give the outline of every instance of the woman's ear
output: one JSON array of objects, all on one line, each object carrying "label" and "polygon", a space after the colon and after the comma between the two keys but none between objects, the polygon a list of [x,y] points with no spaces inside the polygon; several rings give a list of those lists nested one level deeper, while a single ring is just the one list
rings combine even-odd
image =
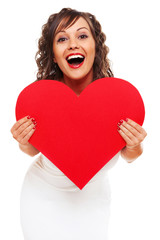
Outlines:
[{"label": "woman's ear", "polygon": [[55,58],[54,56],[53,59],[54,63],[58,63],[57,62]]}]

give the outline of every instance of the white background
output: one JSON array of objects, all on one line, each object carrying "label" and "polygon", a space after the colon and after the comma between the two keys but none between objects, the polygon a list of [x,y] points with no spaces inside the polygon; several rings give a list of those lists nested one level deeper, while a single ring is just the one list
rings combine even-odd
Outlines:
[{"label": "white background", "polygon": [[127,164],[126,161],[120,158],[118,164],[109,172],[112,191],[112,208],[110,224],[110,240],[118,240],[116,239],[131,240],[148,240],[152,239],[156,240],[160,240],[160,233],[159,229],[160,221],[160,159],[159,152],[160,144],[159,140],[160,128],[160,96],[159,92],[160,88],[159,84],[160,80],[159,68],[160,62],[160,45],[159,22],[160,22],[158,1],[137,0],[131,1],[126,0],[94,1],[71,1],[63,0],[59,1],[49,0],[41,1],[37,0],[29,1],[13,0],[15,1],[5,1],[0,7],[0,32],[0,64],[1,68],[0,87],[0,106],[1,114],[0,121],[1,133],[0,144],[1,149],[0,174],[0,218],[1,224],[0,239],[6,240],[11,239],[22,240],[23,236],[21,230],[19,214],[19,200],[21,187],[26,171],[35,158],[30,157],[19,150],[18,144],[12,137],[10,130],[15,121],[15,106],[18,95],[22,89],[35,80],[37,67],[34,59],[37,48],[37,42],[41,32],[41,28],[51,14],[61,10],[64,7],[70,7],[82,11],[88,11],[95,15],[100,22],[103,30],[107,36],[106,44],[110,47],[109,57],[112,62],[112,68],[115,76],[131,82],[140,92],[145,103],[146,111],[146,117],[143,125],[149,135],[144,142],[144,154],[132,164]]}]

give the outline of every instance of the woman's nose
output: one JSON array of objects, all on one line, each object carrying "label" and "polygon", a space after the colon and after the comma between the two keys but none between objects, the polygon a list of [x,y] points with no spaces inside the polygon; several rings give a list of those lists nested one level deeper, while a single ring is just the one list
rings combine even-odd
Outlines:
[{"label": "woman's nose", "polygon": [[68,49],[75,49],[79,48],[79,45],[76,39],[70,39],[69,42]]}]

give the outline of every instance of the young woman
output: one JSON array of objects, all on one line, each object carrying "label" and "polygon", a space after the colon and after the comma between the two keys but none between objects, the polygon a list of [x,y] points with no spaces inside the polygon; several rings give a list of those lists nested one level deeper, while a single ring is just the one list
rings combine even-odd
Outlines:
[{"label": "young woman", "polygon": [[[107,232],[109,215],[110,199],[110,188],[107,176],[107,172],[117,161],[120,153],[128,162],[132,162],[142,154],[142,150],[141,143],[146,135],[145,130],[139,125],[130,119],[126,119],[119,122],[117,128],[118,132],[126,142],[126,146],[90,180],[88,184],[81,190],[72,182],[52,163],[41,153],[30,167],[25,177],[21,194],[21,222],[25,240],[73,240],[86,240],[90,239],[95,240],[107,240]],[[93,14],[81,12],[68,8],[64,8],[58,13],[51,15],[42,30],[42,35],[39,41],[39,49],[36,55],[36,59],[38,67],[37,80],[46,79],[57,80],[62,82],[67,85],[79,96],[86,86],[97,79],[105,77],[114,77],[107,57],[109,50],[105,43],[106,38],[101,29],[101,26]],[[33,146],[28,141],[36,129],[36,120],[27,115],[15,123],[11,129],[14,138],[19,142],[19,146],[21,150],[31,156],[34,156],[40,152]]]}]

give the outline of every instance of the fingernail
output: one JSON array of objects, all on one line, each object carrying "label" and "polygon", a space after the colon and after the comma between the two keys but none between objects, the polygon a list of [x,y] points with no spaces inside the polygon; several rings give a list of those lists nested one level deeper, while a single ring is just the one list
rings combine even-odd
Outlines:
[{"label": "fingernail", "polygon": [[33,129],[36,129],[36,126],[34,126]]},{"label": "fingernail", "polygon": [[126,118],[125,120],[127,123],[128,119],[128,118]]},{"label": "fingernail", "polygon": [[118,132],[120,129],[119,125],[117,128]]},{"label": "fingernail", "polygon": [[31,119],[33,123],[35,120],[34,118]]},{"label": "fingernail", "polygon": [[120,120],[117,125],[120,126],[123,122],[123,120]]},{"label": "fingernail", "polygon": [[28,119],[32,118],[28,115],[27,118]]},{"label": "fingernail", "polygon": [[37,122],[35,121],[32,122],[34,123],[32,124],[37,125]]}]

